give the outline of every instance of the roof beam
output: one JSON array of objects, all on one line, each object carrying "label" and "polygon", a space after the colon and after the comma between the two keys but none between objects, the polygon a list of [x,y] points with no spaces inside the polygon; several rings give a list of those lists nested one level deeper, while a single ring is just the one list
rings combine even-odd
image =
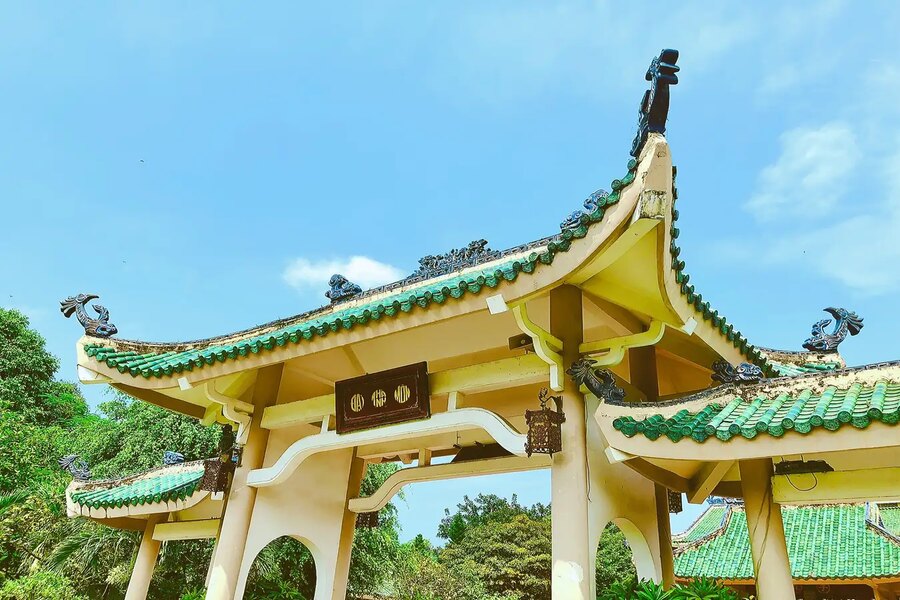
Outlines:
[{"label": "roof beam", "polygon": [[686,478],[667,470],[639,457],[635,457],[624,461],[625,464],[646,478],[667,488],[676,492],[687,493],[690,488],[690,481]]},{"label": "roof beam", "polygon": [[156,524],[153,531],[152,538],[157,541],[163,541],[186,540],[215,538],[217,536],[220,520],[218,519],[205,519],[199,520],[166,522]]},{"label": "roof beam", "polygon": [[772,481],[774,501],[778,503],[810,503],[831,502],[900,501],[900,487],[897,483],[900,479],[900,467],[887,468],[773,476]]},{"label": "roof beam", "polygon": [[702,504],[736,462],[732,460],[705,463],[700,470],[695,476],[691,478],[687,495],[688,502],[694,504]]},{"label": "roof beam", "polygon": [[[475,393],[547,381],[547,365],[535,354],[528,354],[480,364],[437,372],[429,375],[430,395],[457,393],[457,401],[463,393]],[[275,405],[264,409],[261,426],[268,429],[278,429],[305,423],[321,422],[324,417],[335,414],[335,394],[327,394],[322,396]]]}]

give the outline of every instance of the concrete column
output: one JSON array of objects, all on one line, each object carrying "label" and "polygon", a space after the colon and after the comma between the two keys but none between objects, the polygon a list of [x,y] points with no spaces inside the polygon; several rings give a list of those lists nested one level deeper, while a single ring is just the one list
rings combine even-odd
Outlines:
[{"label": "concrete column", "polygon": [[254,412],[246,444],[243,449],[242,464],[234,473],[225,512],[222,517],[221,527],[212,564],[206,596],[207,600],[234,600],[238,577],[242,562],[253,509],[257,492],[256,488],[247,486],[246,481],[249,471],[262,467],[269,431],[258,426],[264,409],[275,402],[280,385],[282,373],[282,364],[261,369],[258,373],[253,395]]},{"label": "concrete column", "polygon": [[356,457],[356,449],[351,464],[348,483],[344,505],[344,513],[341,525],[341,531],[338,546],[332,595],[332,600],[345,600],[349,573],[357,514],[348,510],[347,505],[350,499],[358,497],[366,465],[364,460]]},{"label": "concrete column", "polygon": [[658,484],[654,484],[657,525],[659,534],[660,566],[662,574],[662,583],[667,590],[674,585],[674,560],[671,531],[670,515],[668,509],[668,492],[666,488]]},{"label": "concrete column", "polygon": [[771,482],[773,466],[770,458],[741,461],[739,465],[757,590],[759,600],[782,600],[794,598],[794,592],[780,506],[773,501]]},{"label": "concrete column", "polygon": [[[552,529],[552,600],[590,599],[591,583],[589,579],[595,554],[589,543],[588,477],[587,466],[586,418],[585,401],[575,384],[567,379],[562,397],[566,421],[562,425],[562,451],[553,456],[551,470]],[[579,358],[578,348],[583,339],[582,297],[580,289],[567,285],[550,292],[550,332],[563,342],[563,361],[566,368]]]},{"label": "concrete column", "polygon": [[166,520],[168,513],[150,515],[146,523],[138,553],[126,593],[125,600],[145,600],[154,571],[158,556],[161,542],[153,539],[153,534],[156,524]]}]

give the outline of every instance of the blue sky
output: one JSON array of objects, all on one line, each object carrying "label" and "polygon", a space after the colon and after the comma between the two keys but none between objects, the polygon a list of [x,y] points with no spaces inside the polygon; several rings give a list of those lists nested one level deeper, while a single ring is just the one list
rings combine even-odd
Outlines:
[{"label": "blue sky", "polygon": [[[756,344],[797,350],[824,306],[847,306],[865,317],[867,328],[841,348],[853,364],[898,358],[897,292],[900,287],[900,74],[892,41],[900,24],[900,6],[890,2],[627,3],[461,2],[383,2],[324,7],[230,2],[81,4],[37,3],[7,5],[0,16],[0,219],[0,305],[24,310],[62,362],[62,376],[74,378],[74,346],[79,326],[58,314],[58,300],[83,290],[99,293],[122,337],[171,341],[225,333],[322,305],[328,276],[338,270],[366,285],[412,272],[421,255],[440,253],[482,236],[501,249],[546,235],[591,192],[624,174],[648,62],[663,46],[680,49],[680,84],[673,89],[668,134],[678,171],[681,241],[692,282]],[[411,488],[401,509],[405,536],[433,535],[442,510],[469,492],[518,493],[522,502],[548,501],[546,473],[434,483]],[[692,512],[675,521],[683,529]]]}]

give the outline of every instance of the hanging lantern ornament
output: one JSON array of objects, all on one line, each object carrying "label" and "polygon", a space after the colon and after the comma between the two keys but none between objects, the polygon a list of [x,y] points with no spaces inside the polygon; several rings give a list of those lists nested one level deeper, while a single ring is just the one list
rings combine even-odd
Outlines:
[{"label": "hanging lantern ornament", "polygon": [[[560,396],[549,396],[549,390],[545,388],[539,392],[540,410],[526,411],[525,416],[528,427],[527,438],[525,448],[526,452],[529,457],[534,453],[551,455],[562,450],[561,431],[561,424],[566,420],[562,408],[562,400]],[[552,410],[549,406],[550,399],[554,401],[557,411]]]},{"label": "hanging lantern ornament", "polygon": [[373,529],[379,527],[380,523],[379,515],[381,511],[373,511],[371,512],[365,512],[357,514],[356,523],[356,528],[364,528]]},{"label": "hanging lantern ornament", "polygon": [[682,494],[671,490],[667,490],[668,506],[668,512],[675,514],[681,513],[683,510],[682,498]]}]

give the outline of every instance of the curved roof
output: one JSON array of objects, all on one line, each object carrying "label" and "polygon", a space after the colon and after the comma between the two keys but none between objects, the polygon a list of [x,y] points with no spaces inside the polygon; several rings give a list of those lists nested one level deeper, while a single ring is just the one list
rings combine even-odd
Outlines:
[{"label": "curved roof", "polygon": [[755,384],[727,384],[671,402],[641,405],[639,418],[624,414],[613,419],[613,427],[628,437],[640,435],[652,440],[665,437],[674,442],[685,440],[703,442],[710,438],[727,441],[737,436],[751,439],[761,434],[780,437],[792,430],[804,434],[818,428],[834,431],[847,424],[863,429],[876,420],[892,426],[900,421],[900,362],[888,363],[765,380]]},{"label": "curved roof", "polygon": [[[451,304],[465,297],[505,285],[548,268],[561,254],[569,251],[575,241],[586,237],[591,227],[603,221],[607,210],[617,204],[625,191],[635,180],[640,162],[631,159],[624,178],[612,181],[610,195],[596,194],[584,203],[587,210],[576,212],[563,222],[558,233],[548,238],[493,255],[488,262],[428,279],[409,279],[369,291],[343,302],[233,334],[186,343],[155,343],[126,340],[112,340],[89,337],[83,338],[83,350],[90,362],[132,377],[163,378],[256,354],[261,354],[289,345],[338,334],[383,320],[401,318],[404,314],[427,309],[435,305]],[[686,302],[696,313],[697,321],[705,321],[731,346],[747,359],[772,372],[762,353],[705,301],[689,282],[676,240],[679,232],[675,225],[678,211],[673,209],[669,251],[674,280]],[[677,197],[673,181],[673,196]],[[648,149],[656,149],[649,142]]]},{"label": "curved roof", "polygon": [[114,480],[74,482],[66,492],[72,504],[81,509],[116,508],[185,500],[189,498],[198,490],[205,471],[204,460],[166,466],[135,475]]},{"label": "curved roof", "polygon": [[[797,506],[781,506],[792,576],[799,580],[838,580],[890,578],[900,580],[900,537],[887,524],[886,515],[893,520],[898,512],[895,505],[880,506],[871,503]],[[680,578],[708,577],[733,581],[752,580],[754,576],[746,518],[743,505],[738,503],[711,505],[685,533],[672,537],[675,548],[675,575]]]}]

